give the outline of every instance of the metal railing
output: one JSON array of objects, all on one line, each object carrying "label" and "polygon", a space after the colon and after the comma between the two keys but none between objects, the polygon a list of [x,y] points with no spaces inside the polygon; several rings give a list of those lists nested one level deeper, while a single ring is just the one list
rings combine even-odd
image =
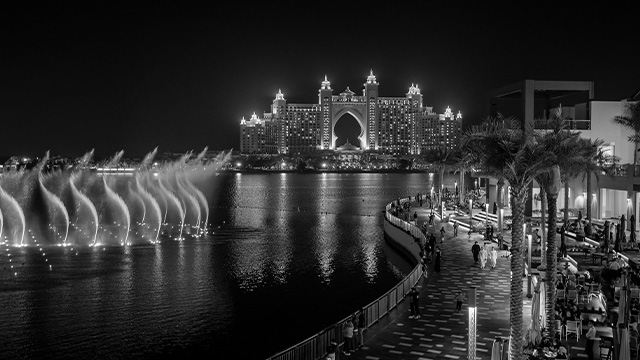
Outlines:
[{"label": "metal railing", "polygon": [[[342,329],[346,321],[351,318],[351,314],[330,326],[322,330],[318,333],[266,359],[269,360],[317,360],[326,355],[326,349],[333,338],[341,346],[343,342]],[[402,301],[408,293],[412,286],[414,286],[423,275],[422,266],[418,263],[411,272],[397,285],[386,293],[363,308],[365,314],[366,324],[366,328],[377,322],[385,316]],[[391,203],[386,206],[385,219],[395,226],[406,231],[424,243],[427,239],[417,226],[413,225],[390,214]],[[411,200],[408,198],[400,200],[401,204]]]}]

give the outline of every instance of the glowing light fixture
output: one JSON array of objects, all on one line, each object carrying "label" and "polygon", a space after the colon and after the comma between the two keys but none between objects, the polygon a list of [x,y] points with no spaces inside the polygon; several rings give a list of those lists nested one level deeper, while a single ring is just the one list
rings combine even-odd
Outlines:
[{"label": "glowing light fixture", "polygon": [[469,306],[468,311],[469,316],[468,333],[468,360],[476,360],[476,342],[477,334],[476,330],[477,324],[477,316],[476,293],[476,287],[470,287],[469,290],[468,302]]}]

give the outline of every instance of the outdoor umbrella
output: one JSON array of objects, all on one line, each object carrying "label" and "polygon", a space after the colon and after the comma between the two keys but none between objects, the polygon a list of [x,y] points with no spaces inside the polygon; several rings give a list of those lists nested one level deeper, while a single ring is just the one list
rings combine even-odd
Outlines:
[{"label": "outdoor umbrella", "polygon": [[630,360],[630,343],[629,345],[630,340],[629,335],[628,328],[622,328],[618,330],[622,333],[620,333],[620,345],[619,356],[618,360]]},{"label": "outdoor umbrella", "polygon": [[491,360],[499,360],[501,359],[502,351],[502,340],[498,337],[496,337],[493,343],[491,356]]},{"label": "outdoor umbrella", "polygon": [[540,342],[541,338],[540,318],[540,291],[536,290],[534,293],[531,304],[531,321],[529,329],[529,338],[532,344],[536,345]]},{"label": "outdoor umbrella", "polygon": [[617,324],[625,323],[626,314],[627,308],[627,292],[626,287],[623,287],[620,292],[620,296],[618,310],[618,319]]},{"label": "outdoor umbrella", "polygon": [[636,238],[635,237],[636,224],[635,223],[635,216],[633,213],[630,218],[630,241],[634,242]]}]

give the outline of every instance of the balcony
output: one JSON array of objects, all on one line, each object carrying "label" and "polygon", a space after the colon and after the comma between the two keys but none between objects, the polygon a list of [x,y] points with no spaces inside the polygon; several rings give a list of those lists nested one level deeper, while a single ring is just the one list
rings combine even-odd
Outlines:
[{"label": "balcony", "polygon": [[[591,120],[565,120],[568,130],[590,130],[590,126]],[[536,130],[552,130],[552,124],[550,120],[540,119],[536,119],[534,122],[534,126]]]}]

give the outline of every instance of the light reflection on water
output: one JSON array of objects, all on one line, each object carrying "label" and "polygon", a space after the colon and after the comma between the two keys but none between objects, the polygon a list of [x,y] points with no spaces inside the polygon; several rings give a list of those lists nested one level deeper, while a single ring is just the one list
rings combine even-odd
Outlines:
[{"label": "light reflection on water", "polygon": [[[209,201],[212,236],[177,243],[164,238],[161,244],[130,247],[82,248],[50,248],[45,257],[35,248],[11,248],[11,256],[0,253],[0,319],[0,347],[7,358],[68,358],[91,357],[121,359],[158,358],[159,354],[197,357],[199,351],[222,353],[238,350],[234,344],[251,336],[253,346],[241,349],[247,358],[264,358],[310,336],[386,292],[412,268],[397,253],[389,249],[384,241],[382,227],[382,208],[392,199],[430,190],[430,180],[426,174],[222,174],[204,191]],[[12,264],[20,264],[17,277],[7,269]]]}]

